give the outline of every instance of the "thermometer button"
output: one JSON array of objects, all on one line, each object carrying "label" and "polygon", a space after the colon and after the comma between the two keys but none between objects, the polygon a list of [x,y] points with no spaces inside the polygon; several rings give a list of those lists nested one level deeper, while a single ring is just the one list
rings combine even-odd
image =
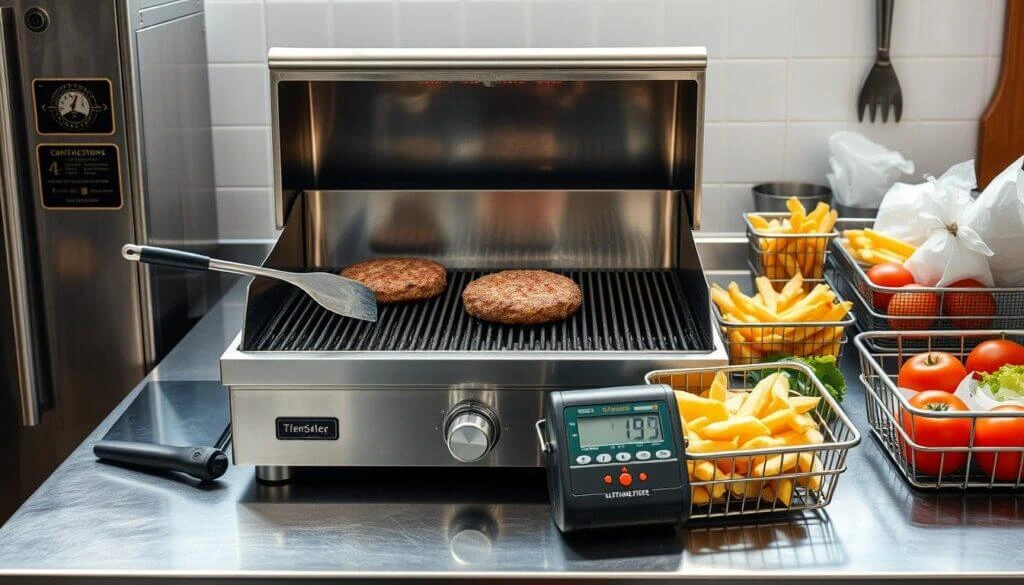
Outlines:
[{"label": "thermometer button", "polygon": [[632,455],[627,452],[620,452],[615,455],[615,459],[619,462],[627,462],[632,459]]},{"label": "thermometer button", "polygon": [[602,453],[596,456],[596,463],[607,463],[611,462],[612,458],[610,454],[606,453]]}]

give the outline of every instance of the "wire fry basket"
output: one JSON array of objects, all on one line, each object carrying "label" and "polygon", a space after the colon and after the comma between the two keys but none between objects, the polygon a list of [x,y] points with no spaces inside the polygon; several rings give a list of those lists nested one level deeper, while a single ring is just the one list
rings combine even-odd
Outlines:
[{"label": "wire fry basket", "polygon": [[[854,340],[860,355],[861,381],[865,388],[868,419],[873,433],[893,463],[909,483],[916,488],[930,490],[964,490],[976,488],[1005,488],[1020,489],[1024,483],[1024,447],[984,447],[975,445],[977,422],[984,418],[1024,418],[1024,413],[992,411],[934,412],[913,407],[897,386],[896,379],[900,366],[914,355],[941,348],[963,360],[974,346],[986,339],[1009,339],[1018,343],[1024,341],[1024,330],[991,331],[932,331],[919,333],[877,332],[860,333]],[[921,444],[917,431],[919,425],[941,420],[956,420],[969,427],[969,440],[964,447],[931,447]],[[892,349],[876,349],[880,345]]]},{"label": "wire fry basket", "polygon": [[[840,321],[741,323],[726,321],[718,307],[712,303],[715,319],[722,332],[724,343],[732,364],[743,365],[760,363],[780,355],[802,357],[831,355],[840,357],[847,341],[846,329],[855,322],[854,310]],[[837,292],[835,303],[843,302],[841,296]]]},{"label": "wire fry basket", "polygon": [[[875,285],[867,276],[865,269],[842,244],[842,239],[835,239],[827,261],[826,280],[838,294],[854,303],[854,314],[860,331],[916,331],[994,329],[1024,329],[1024,288],[1005,287],[983,288],[919,287],[910,292],[905,289]],[[841,229],[872,227],[872,220],[840,220]],[[885,339],[872,339],[871,343],[885,343]]]},{"label": "wire fry basket", "polygon": [[749,245],[748,252],[748,264],[754,276],[766,276],[776,289],[780,289],[787,281],[799,272],[804,278],[806,287],[823,282],[826,258],[829,253],[829,243],[840,234],[835,230],[825,233],[778,234],[759,231],[752,223],[750,217],[756,215],[768,220],[776,219],[781,221],[791,215],[787,213],[745,213],[744,217]]},{"label": "wire fry basket", "polygon": [[[698,394],[707,389],[716,372],[724,372],[729,378],[729,390],[753,388],[748,375],[754,372],[769,373],[784,371],[791,377],[793,387],[806,382],[822,400],[814,410],[809,411],[824,439],[824,443],[760,449],[737,450],[697,454],[687,453],[687,467],[690,472],[691,496],[690,519],[708,519],[816,509],[827,507],[833,496],[839,476],[845,471],[847,451],[860,442],[860,435],[847,416],[810,369],[800,363],[780,363],[722,367],[660,370],[649,372],[644,379],[649,384],[668,384],[676,391]],[[779,494],[790,491],[788,502]],[[800,396],[794,390],[790,396]]]}]

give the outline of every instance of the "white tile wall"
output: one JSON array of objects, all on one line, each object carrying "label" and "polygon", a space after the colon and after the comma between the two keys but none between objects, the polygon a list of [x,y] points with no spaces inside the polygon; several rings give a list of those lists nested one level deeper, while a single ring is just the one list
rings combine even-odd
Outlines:
[{"label": "white tile wall", "polygon": [[919,174],[942,172],[948,165],[974,156],[978,119],[997,80],[1005,0],[901,0],[896,3],[892,53],[905,95],[904,120],[899,124],[858,124],[854,103],[874,51],[874,0],[207,0],[207,33],[221,236],[227,239],[273,236],[266,53],[268,46],[431,47],[550,47],[645,45],[705,45],[709,50],[705,145],[705,231],[733,231],[741,228],[738,210],[750,208],[749,188],[753,182],[783,179],[822,182],[828,169],[826,137],[838,129],[856,129],[915,160]]}]

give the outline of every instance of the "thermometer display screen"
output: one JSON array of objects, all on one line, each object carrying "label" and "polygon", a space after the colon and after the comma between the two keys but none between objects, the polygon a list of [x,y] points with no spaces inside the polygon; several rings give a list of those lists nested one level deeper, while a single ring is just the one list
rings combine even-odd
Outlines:
[{"label": "thermometer display screen", "polygon": [[662,441],[664,436],[658,414],[628,414],[630,415],[586,417],[578,420],[580,447],[584,448],[611,445],[644,443]]}]

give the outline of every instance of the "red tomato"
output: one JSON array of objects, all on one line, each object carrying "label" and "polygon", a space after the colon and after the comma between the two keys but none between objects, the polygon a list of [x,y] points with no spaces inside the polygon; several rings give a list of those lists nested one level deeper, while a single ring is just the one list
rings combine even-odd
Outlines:
[{"label": "red tomato", "polygon": [[[890,316],[889,323],[890,327],[895,330],[923,330],[931,327],[939,311],[939,302],[936,294],[929,292],[902,292],[894,295],[888,306],[888,312]],[[917,288],[923,288],[915,284],[903,286],[904,289]],[[920,316],[923,318],[915,319],[895,318],[894,317]]]},{"label": "red tomato", "polygon": [[[1024,415],[1011,418],[979,418],[976,423],[974,446],[981,447],[1013,447],[1024,448]],[[976,453],[974,459],[982,470],[997,481],[1004,482],[1017,482],[1021,479],[1022,455],[1021,451],[1001,451],[997,452]],[[1002,405],[991,410],[996,411],[1008,411],[1024,413],[1024,407],[1017,405]]]},{"label": "red tomato", "polygon": [[931,352],[916,355],[904,362],[899,371],[897,383],[901,387],[917,391],[938,390],[950,393],[954,393],[959,384],[967,374],[966,368],[954,355],[943,352]]},{"label": "red tomato", "polygon": [[[903,415],[902,428],[916,445],[923,447],[966,447],[970,439],[971,421],[967,418],[940,418],[921,415],[914,415],[907,411]],[[910,448],[908,444],[902,444],[906,461],[920,473],[928,475],[951,474],[961,470],[966,464],[967,452],[939,451],[928,452]],[[910,404],[916,408],[932,412],[956,412],[968,410],[966,404],[954,395],[941,391],[929,390],[918,393],[909,400]]]},{"label": "red tomato", "polygon": [[[867,272],[868,279],[874,284],[880,286],[898,288],[914,283],[914,278],[911,272],[898,263],[883,263],[871,267]],[[886,312],[894,294],[875,292],[873,300],[874,307],[882,312]]]},{"label": "red tomato", "polygon": [[[982,317],[978,319],[952,319],[954,326],[958,329],[983,329],[989,327],[992,323],[991,317],[996,314],[996,302],[994,296],[989,293],[980,292],[978,293],[944,293],[942,302],[944,314],[950,317],[973,316]],[[985,288],[984,284],[973,279],[965,279],[951,283],[948,287],[957,288]]]},{"label": "red tomato", "polygon": [[1024,346],[1009,340],[1001,339],[993,339],[980,342],[969,354],[966,361],[967,371],[990,373],[995,371],[1005,364],[1017,365],[1024,365]]}]

